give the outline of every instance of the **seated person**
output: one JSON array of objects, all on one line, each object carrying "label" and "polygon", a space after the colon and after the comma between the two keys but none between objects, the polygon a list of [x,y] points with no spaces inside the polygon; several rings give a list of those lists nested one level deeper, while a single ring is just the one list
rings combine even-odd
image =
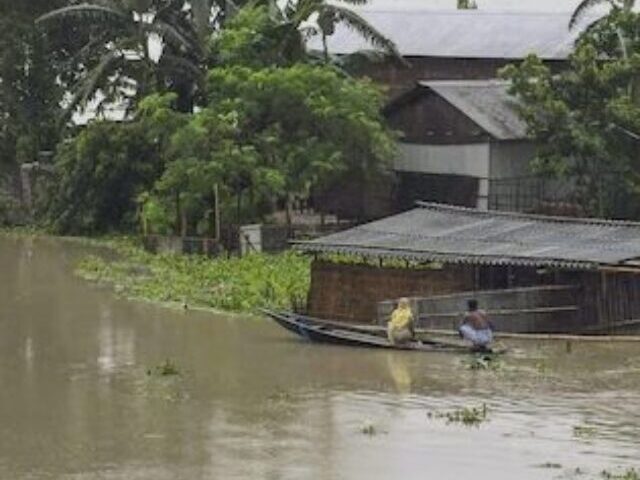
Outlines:
[{"label": "seated person", "polygon": [[409,301],[406,297],[399,300],[397,307],[393,312],[387,326],[387,336],[391,344],[397,345],[406,343],[413,339],[415,335],[413,321],[413,316]]},{"label": "seated person", "polygon": [[487,348],[493,340],[493,327],[485,311],[478,309],[478,303],[476,299],[472,299],[467,302],[468,310],[465,314],[464,319],[459,329],[460,336],[465,339],[471,342],[473,346],[482,349]]}]

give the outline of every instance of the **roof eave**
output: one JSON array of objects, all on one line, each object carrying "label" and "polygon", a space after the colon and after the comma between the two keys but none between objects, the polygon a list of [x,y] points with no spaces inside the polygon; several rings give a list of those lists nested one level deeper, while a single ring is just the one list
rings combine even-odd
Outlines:
[{"label": "roof eave", "polygon": [[437,252],[401,250],[392,250],[385,248],[323,244],[316,241],[309,241],[305,242],[292,242],[295,249],[310,254],[331,254],[354,255],[374,259],[390,259],[423,262],[437,262],[445,264],[459,264],[489,266],[525,266],[537,268],[549,267],[562,269],[599,271],[605,268],[610,270],[620,266],[612,265],[607,265],[583,261],[571,261],[559,259],[547,258],[534,259],[523,257],[504,257],[469,254],[462,255]]}]

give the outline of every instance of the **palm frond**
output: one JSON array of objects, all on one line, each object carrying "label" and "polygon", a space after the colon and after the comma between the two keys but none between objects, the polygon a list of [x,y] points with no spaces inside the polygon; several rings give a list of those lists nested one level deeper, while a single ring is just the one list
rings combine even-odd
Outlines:
[{"label": "palm frond", "polygon": [[311,16],[321,11],[326,5],[323,0],[299,0],[295,5],[293,10],[288,18],[288,20],[300,25],[309,20]]},{"label": "palm frond", "polygon": [[352,5],[356,5],[360,6],[365,5],[369,3],[369,0],[339,0],[343,3],[349,4]]},{"label": "palm frond", "polygon": [[123,62],[123,54],[118,50],[114,50],[108,52],[102,56],[99,63],[91,70],[87,76],[79,81],[73,88],[73,95],[69,104],[65,106],[61,120],[62,122],[66,122],[73,114],[76,110],[78,106],[85,104],[92,98],[100,87],[100,83],[111,75],[115,67]]},{"label": "palm frond", "polygon": [[212,7],[211,0],[190,0],[192,21],[201,37],[204,37],[208,33]]},{"label": "palm frond", "polygon": [[177,75],[190,78],[198,81],[202,79],[203,75],[203,71],[198,64],[180,56],[179,56],[166,53],[162,56],[160,64],[163,70],[173,75]]},{"label": "palm frond", "polygon": [[585,15],[590,10],[596,6],[606,3],[608,3],[613,6],[613,0],[582,0],[578,6],[577,6],[572,15],[569,24],[569,29],[575,28],[576,26]]},{"label": "palm frond", "polygon": [[326,4],[322,8],[330,10],[335,17],[337,22],[343,23],[349,28],[361,35],[369,44],[404,62],[405,62],[400,53],[393,42],[385,36],[358,14],[350,9],[335,5],[330,5]]},{"label": "palm frond", "polygon": [[163,21],[156,21],[150,26],[150,30],[156,33],[167,43],[186,53],[187,52],[191,53],[197,56],[200,56],[201,50],[200,44],[196,38],[189,38],[172,25]]},{"label": "palm frond", "polygon": [[36,24],[42,24],[51,21],[64,21],[70,19],[86,21],[98,21],[102,22],[106,20],[125,22],[133,20],[125,11],[118,9],[102,5],[83,4],[77,5],[69,6],[54,10],[41,16],[36,19]]}]

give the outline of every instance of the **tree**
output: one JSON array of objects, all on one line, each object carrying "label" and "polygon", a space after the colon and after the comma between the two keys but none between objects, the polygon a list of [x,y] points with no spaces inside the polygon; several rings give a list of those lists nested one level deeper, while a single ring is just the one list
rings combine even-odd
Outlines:
[{"label": "tree", "polygon": [[68,57],[67,50],[63,49],[54,56],[47,55],[47,44],[53,40],[67,47],[75,42],[74,32],[65,32],[54,28],[46,37],[37,31],[33,24],[35,18],[52,6],[60,6],[68,2],[61,0],[48,1],[12,2],[0,0],[0,165],[12,165],[35,160],[39,150],[53,150],[58,137],[55,127],[55,120],[60,110],[59,103],[62,97],[60,82],[69,77],[63,66]]},{"label": "tree", "polygon": [[164,153],[168,148],[170,136],[184,121],[184,115],[176,112],[171,106],[176,96],[170,94],[165,96],[154,95],[147,97],[141,102],[133,121],[121,123],[102,120],[91,123],[73,139],[60,144],[57,152],[55,177],[51,184],[49,203],[44,213],[45,221],[55,232],[70,234],[94,234],[116,229],[130,229],[136,225],[136,199],[140,193],[150,188],[164,171]]},{"label": "tree", "polygon": [[294,196],[307,197],[313,188],[322,188],[343,174],[364,178],[384,170],[394,150],[393,134],[385,127],[380,111],[383,96],[372,84],[346,77],[330,66],[297,64],[291,66],[253,69],[245,66],[231,66],[212,69],[208,76],[208,104],[172,136],[168,154],[167,167],[161,179],[157,182],[150,198],[160,199],[168,211],[170,202],[179,202],[181,211],[187,211],[201,219],[212,202],[213,185],[220,184],[227,218],[246,221],[259,219],[261,214],[269,213],[280,200],[290,210]]},{"label": "tree", "polygon": [[[615,11],[583,35],[578,42],[575,53],[571,56],[569,69],[555,75],[535,56],[528,57],[520,67],[510,66],[503,73],[512,82],[512,91],[521,100],[521,112],[528,125],[530,134],[538,143],[540,149],[533,169],[538,173],[573,181],[577,201],[588,215],[626,217],[636,216],[640,211],[637,195],[640,176],[640,103],[638,84],[640,76],[640,15],[634,12]],[[628,39],[621,43],[619,37]]]},{"label": "tree", "polygon": [[342,24],[362,36],[370,45],[396,58],[401,59],[400,55],[392,41],[387,38],[355,11],[345,5],[365,5],[368,0],[342,0],[338,2],[330,2],[326,0],[288,0],[282,8],[273,0],[265,0],[273,19],[279,26],[282,47],[292,61],[300,61],[306,54],[306,41],[313,36],[320,35],[323,46],[323,58],[326,63],[330,61],[327,42],[328,37],[334,34],[337,25]]},{"label": "tree", "polygon": [[99,99],[103,103],[124,103],[134,108],[139,99],[156,91],[174,91],[177,95],[177,104],[179,109],[186,112],[192,110],[193,98],[203,70],[201,63],[203,56],[202,44],[183,0],[96,0],[90,3],[73,4],[49,12],[37,18],[37,23],[42,26],[59,25],[81,27],[89,32],[88,41],[76,53],[73,67],[81,69],[82,79],[72,88],[73,96],[67,107],[68,112],[72,113],[78,105],[85,105],[91,100]]},{"label": "tree", "polygon": [[[582,18],[592,9],[597,6],[604,5],[608,5],[613,13],[624,12],[631,12],[635,6],[635,0],[581,0],[572,15],[569,26],[572,28],[576,27]],[[599,21],[595,22],[599,24]]]},{"label": "tree", "polygon": [[457,3],[457,8],[460,9],[476,9],[478,8],[477,3],[473,0],[458,0]]}]

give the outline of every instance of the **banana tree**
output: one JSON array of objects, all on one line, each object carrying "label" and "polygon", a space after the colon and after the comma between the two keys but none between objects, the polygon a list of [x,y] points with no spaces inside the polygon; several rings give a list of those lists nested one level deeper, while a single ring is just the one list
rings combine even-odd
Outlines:
[{"label": "banana tree", "polygon": [[178,94],[177,106],[182,111],[189,111],[192,107],[193,98],[203,74],[201,63],[203,56],[202,44],[183,0],[94,0],[85,3],[68,6],[51,11],[39,17],[35,22],[44,28],[60,24],[87,29],[90,33],[88,42],[76,52],[68,67],[82,70],[81,78],[71,89],[71,95],[66,106],[67,118],[80,106],[85,106],[91,101],[99,100],[100,105],[111,102],[124,102],[130,109],[135,106],[138,99],[156,89],[172,91]]},{"label": "banana tree", "polygon": [[292,57],[306,55],[306,41],[315,36],[320,36],[322,41],[324,61],[329,62],[329,54],[327,40],[335,31],[337,26],[341,24],[354,31],[367,41],[372,47],[401,60],[401,56],[397,50],[394,43],[380,32],[359,14],[348,7],[367,4],[367,0],[343,0],[332,2],[325,0],[288,0],[281,9],[276,1],[268,0],[267,3],[275,19],[280,25],[280,32],[284,48],[289,52]]}]

